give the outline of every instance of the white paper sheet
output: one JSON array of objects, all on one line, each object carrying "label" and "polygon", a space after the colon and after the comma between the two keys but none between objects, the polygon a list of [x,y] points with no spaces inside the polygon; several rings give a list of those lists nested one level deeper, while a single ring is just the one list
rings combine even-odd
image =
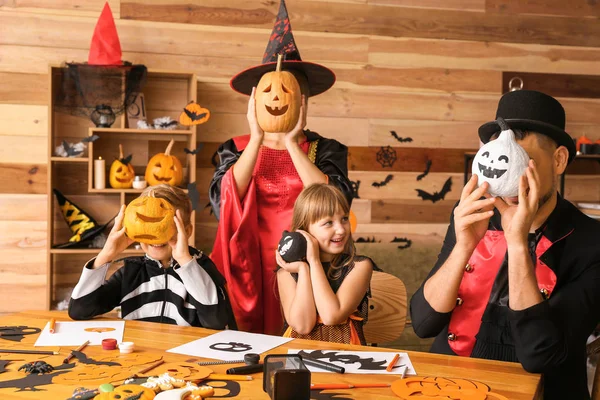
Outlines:
[{"label": "white paper sheet", "polygon": [[55,333],[49,333],[49,326],[50,322],[48,322],[40,334],[34,346],[78,346],[89,340],[91,345],[101,345],[102,340],[108,338],[112,338],[117,340],[117,342],[122,342],[125,324],[125,321],[57,321],[55,325]]},{"label": "white paper sheet", "polygon": [[242,360],[245,354],[250,353],[255,353],[260,354],[293,340],[292,338],[288,338],[230,330],[226,330],[185,344],[166,351],[168,352],[227,361]]},{"label": "white paper sheet", "polygon": [[[406,375],[416,375],[416,372],[407,353],[385,352],[340,351],[334,350],[300,350],[290,349],[287,354],[297,354],[304,355],[345,368],[345,373],[362,374],[401,375],[406,366]],[[401,355],[390,373],[385,370],[396,354]],[[306,365],[311,372],[330,372],[318,368]]]}]

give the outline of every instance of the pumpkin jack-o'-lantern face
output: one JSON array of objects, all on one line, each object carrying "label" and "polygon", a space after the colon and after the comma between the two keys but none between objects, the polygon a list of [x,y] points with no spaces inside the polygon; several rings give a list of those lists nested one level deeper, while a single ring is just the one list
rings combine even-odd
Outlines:
[{"label": "pumpkin jack-o'-lantern face", "polygon": [[260,127],[267,132],[290,132],[295,126],[299,117],[301,101],[301,96],[300,87],[296,79],[293,74],[287,71],[275,71],[264,74],[258,84],[255,94],[257,119]]},{"label": "pumpkin jack-o'-lantern face", "polygon": [[176,234],[176,227],[173,219],[175,211],[172,205],[164,199],[152,197],[144,197],[136,199],[129,204],[125,211],[124,222],[125,230],[128,237],[135,241],[153,245],[158,245],[166,243]]},{"label": "pumpkin jack-o'-lantern face", "polygon": [[121,144],[119,144],[119,158],[114,161],[111,165],[109,176],[109,181],[112,188],[130,188],[132,187],[135,174],[134,169],[130,162],[132,157],[131,155],[124,157],[123,154],[123,148]]},{"label": "pumpkin jack-o'-lantern face", "polygon": [[481,185],[486,181],[489,185],[488,191],[492,196],[511,197],[517,196],[518,192],[520,177],[524,174],[529,162],[529,156],[525,150],[516,142],[514,132],[510,130],[504,121],[502,120],[504,128],[497,139],[489,142],[480,148],[473,161],[472,169],[472,173],[478,175],[478,184]]},{"label": "pumpkin jack-o'-lantern face", "polygon": [[127,384],[116,387],[112,392],[106,392],[98,394],[94,399],[99,400],[149,400],[154,399],[156,395],[155,391],[140,385],[130,384]]},{"label": "pumpkin jack-o'-lantern face", "polygon": [[177,157],[169,155],[175,140],[171,140],[164,153],[160,153],[153,156],[148,163],[145,174],[145,178],[149,185],[153,186],[158,184],[165,183],[173,186],[177,186],[181,184],[183,180],[183,169],[181,163]]}]

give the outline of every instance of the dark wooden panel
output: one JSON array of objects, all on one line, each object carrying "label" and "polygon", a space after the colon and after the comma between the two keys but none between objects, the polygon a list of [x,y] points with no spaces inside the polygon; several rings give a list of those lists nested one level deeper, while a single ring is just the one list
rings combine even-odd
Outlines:
[{"label": "dark wooden panel", "polygon": [[359,171],[401,171],[424,172],[426,168],[428,159],[431,161],[429,172],[462,172],[464,163],[464,153],[470,150],[460,149],[418,148],[395,148],[387,146],[379,147],[349,147],[348,166],[350,170]]},{"label": "dark wooden panel", "polygon": [[[293,27],[297,30],[389,36],[471,40],[523,43],[554,44],[600,47],[600,25],[593,19],[530,15],[516,15],[509,18],[499,13],[485,13],[469,11],[425,9],[405,7],[393,7],[364,4],[344,4],[342,8],[337,2],[316,2],[296,0],[287,3]],[[230,0],[225,3],[217,0],[180,0],[161,3],[140,0],[135,2],[125,1],[121,3],[121,18],[166,22],[189,23],[207,25],[258,27],[272,29],[279,2],[265,2],[259,5],[241,0]]]},{"label": "dark wooden panel", "polygon": [[572,0],[568,1],[560,0],[531,0],[525,1],[503,0],[486,0],[485,7],[486,11],[512,15],[517,14],[533,14],[563,16],[584,17],[600,17],[600,5],[598,2],[589,0]]},{"label": "dark wooden panel", "polygon": [[12,164],[0,163],[0,193],[39,194],[45,194],[47,182],[47,168],[46,164]]},{"label": "dark wooden panel", "polygon": [[518,77],[522,79],[523,83],[523,89],[535,90],[543,92],[555,97],[572,98],[600,98],[600,76],[584,75],[558,74],[532,73],[514,72],[504,72],[502,75],[502,92],[507,92],[509,89],[509,82],[514,77]]},{"label": "dark wooden panel", "polygon": [[444,200],[434,203],[427,202],[420,200],[377,200],[372,202],[371,217],[373,223],[447,223],[449,222],[452,209],[456,202],[455,200]]},{"label": "dark wooden panel", "polygon": [[28,74],[0,72],[0,82],[3,82],[0,86],[0,102],[4,103],[19,104],[48,104],[48,75],[38,74]]}]

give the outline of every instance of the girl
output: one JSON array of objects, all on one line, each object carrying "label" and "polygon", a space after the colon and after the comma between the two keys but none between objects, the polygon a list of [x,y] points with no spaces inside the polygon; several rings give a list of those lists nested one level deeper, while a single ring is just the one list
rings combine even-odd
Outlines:
[{"label": "girl", "polygon": [[314,184],[305,189],[296,200],[293,211],[292,230],[296,230],[307,238],[307,250],[306,261],[286,263],[276,250],[277,263],[281,267],[277,272],[277,279],[282,308],[288,328],[283,336],[298,338],[365,345],[362,326],[366,322],[370,281],[373,269],[377,268],[369,258],[356,255],[354,243],[351,237],[349,218],[350,207],[342,192],[334,186],[326,184]]}]

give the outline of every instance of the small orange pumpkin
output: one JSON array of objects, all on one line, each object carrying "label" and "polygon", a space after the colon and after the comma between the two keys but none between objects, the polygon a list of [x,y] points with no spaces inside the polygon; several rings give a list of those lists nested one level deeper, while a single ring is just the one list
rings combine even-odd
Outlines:
[{"label": "small orange pumpkin", "polygon": [[112,392],[104,392],[99,394],[94,397],[94,400],[129,400],[150,400],[154,399],[156,395],[155,391],[140,385],[128,384],[117,386]]},{"label": "small orange pumpkin", "polygon": [[130,155],[125,158],[123,156],[123,148],[121,144],[119,144],[119,159],[116,159],[111,165],[109,176],[109,180],[111,187],[119,189],[124,188],[130,188],[132,187],[135,174],[134,169],[130,162],[131,162],[132,155]]},{"label": "small orange pumpkin", "polygon": [[298,121],[301,103],[301,92],[299,83],[292,73],[287,71],[281,71],[281,55],[279,55],[276,71],[265,73],[261,78],[256,88],[255,95],[257,120],[260,127],[266,132],[289,132],[294,128]]},{"label": "small orange pumpkin", "polygon": [[198,104],[192,101],[185,107],[179,118],[181,125],[188,126],[197,125],[205,123],[210,117],[210,111],[207,109],[202,107]]},{"label": "small orange pumpkin", "polygon": [[133,240],[143,243],[152,244],[165,244],[177,233],[174,218],[175,209],[167,200],[154,197],[154,193],[151,191],[150,196],[138,198],[129,203],[126,208],[123,222],[127,236]]},{"label": "small orange pumpkin", "polygon": [[145,178],[149,185],[153,186],[163,183],[169,184],[173,186],[177,186],[181,184],[183,180],[183,169],[181,163],[177,157],[170,155],[171,150],[175,141],[172,139],[169,143],[164,153],[158,153],[151,158],[146,168],[145,174]]}]

